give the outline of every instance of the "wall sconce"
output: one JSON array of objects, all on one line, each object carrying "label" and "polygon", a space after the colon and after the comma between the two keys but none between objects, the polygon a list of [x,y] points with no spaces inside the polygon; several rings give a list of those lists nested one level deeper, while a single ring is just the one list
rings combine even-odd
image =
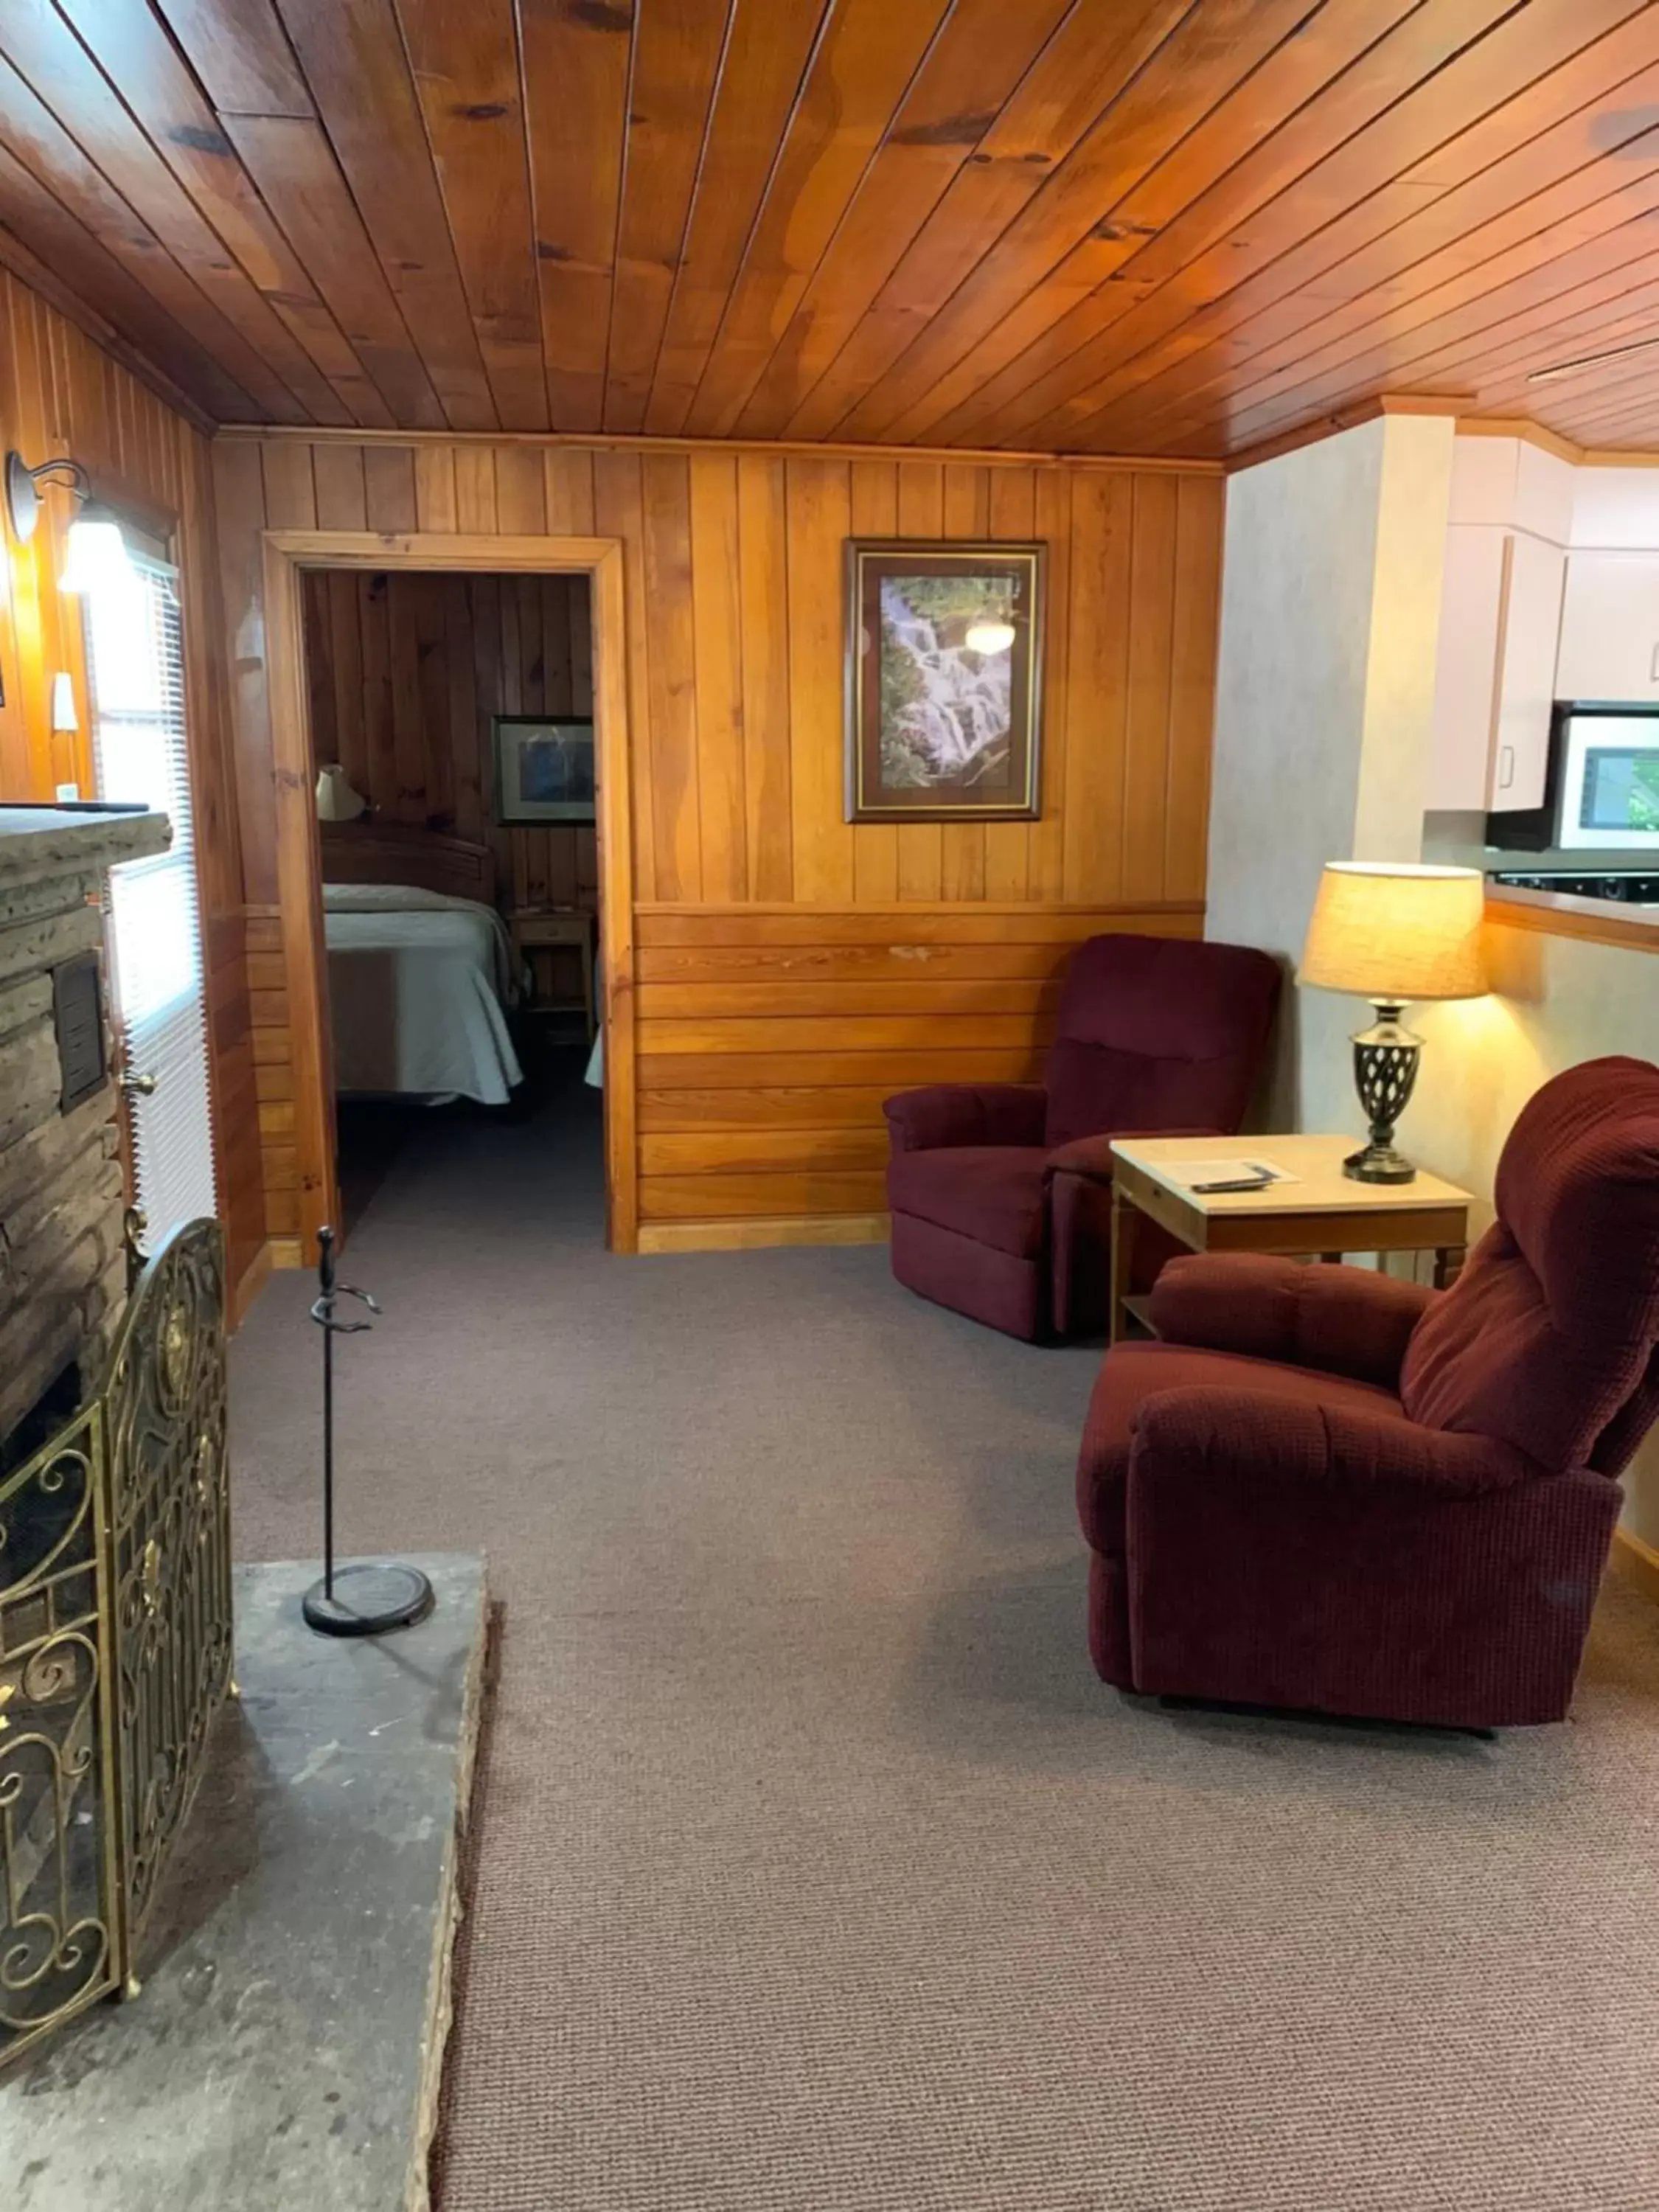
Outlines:
[{"label": "wall sconce", "polygon": [[84,501],[91,497],[90,480],[83,465],[67,457],[53,459],[31,470],[15,449],[7,453],[5,463],[5,495],[8,514],[13,533],[21,543],[27,543],[33,537],[39,520],[41,503],[38,486],[40,482],[57,474],[66,476],[73,490]]},{"label": "wall sconce", "polygon": [[331,763],[319,768],[315,793],[317,814],[320,821],[338,823],[356,819],[368,811],[368,801],[351,785],[342,765]]},{"label": "wall sconce", "polygon": [[29,543],[38,525],[41,504],[38,485],[52,477],[63,477],[82,505],[68,532],[67,558],[59,588],[68,593],[84,593],[105,585],[130,585],[135,575],[119,522],[110,509],[93,501],[89,476],[83,465],[69,456],[52,459],[31,469],[15,449],[6,455],[4,482],[6,507],[12,530],[19,543]]}]

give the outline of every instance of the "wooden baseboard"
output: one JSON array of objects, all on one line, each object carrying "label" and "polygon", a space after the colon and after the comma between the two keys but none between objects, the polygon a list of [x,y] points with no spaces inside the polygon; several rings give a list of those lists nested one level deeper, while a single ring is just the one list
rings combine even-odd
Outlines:
[{"label": "wooden baseboard", "polygon": [[271,1266],[279,1269],[298,1269],[306,1265],[301,1241],[296,1237],[281,1237],[270,1240],[268,1248],[271,1255]]},{"label": "wooden baseboard", "polygon": [[1616,1528],[1608,1565],[1611,1574],[1654,1602],[1659,1604],[1659,1552],[1622,1526]]},{"label": "wooden baseboard", "polygon": [[270,1273],[274,1263],[272,1243],[266,1241],[258,1247],[232,1287],[230,1301],[229,1326],[233,1331],[240,1328]]},{"label": "wooden baseboard", "polygon": [[646,1221],[639,1225],[637,1249],[642,1255],[763,1249],[788,1246],[839,1246],[883,1243],[889,1239],[889,1218],[885,1212],[868,1214]]}]

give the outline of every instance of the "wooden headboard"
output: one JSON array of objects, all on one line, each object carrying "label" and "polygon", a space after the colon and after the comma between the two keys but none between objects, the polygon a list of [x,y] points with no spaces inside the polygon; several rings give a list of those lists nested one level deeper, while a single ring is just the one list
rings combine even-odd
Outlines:
[{"label": "wooden headboard", "polygon": [[493,906],[495,902],[495,864],[491,850],[483,844],[410,826],[360,821],[319,824],[323,882],[329,884],[403,884]]}]

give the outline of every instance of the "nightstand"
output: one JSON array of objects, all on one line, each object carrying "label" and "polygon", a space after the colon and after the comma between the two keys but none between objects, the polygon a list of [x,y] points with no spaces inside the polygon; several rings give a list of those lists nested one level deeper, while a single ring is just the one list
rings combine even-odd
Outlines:
[{"label": "nightstand", "polygon": [[[581,1006],[590,1041],[596,1026],[594,988],[594,915],[584,911],[521,908],[510,913],[508,921],[514,947],[521,958],[534,950],[568,946],[575,949],[580,957],[582,984]],[[529,1003],[528,1011],[541,1012],[574,1011],[574,1004],[543,1000],[538,990]]]}]

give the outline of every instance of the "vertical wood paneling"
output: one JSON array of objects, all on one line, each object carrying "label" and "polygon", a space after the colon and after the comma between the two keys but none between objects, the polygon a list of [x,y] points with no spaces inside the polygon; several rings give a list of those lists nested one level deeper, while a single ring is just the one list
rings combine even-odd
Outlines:
[{"label": "vertical wood paneling", "polygon": [[[437,441],[361,449],[368,526],[396,528],[375,498],[378,471],[395,468],[407,526],[434,532],[588,535],[620,541],[635,880],[651,963],[641,975],[641,1211],[673,1241],[705,1219],[877,1218],[882,1091],[914,1080],[1035,1073],[1066,945],[1097,927],[1200,932],[1222,509],[1220,479],[1118,468],[704,451],[556,447]],[[589,618],[568,580],[529,576],[380,577],[367,572],[318,585],[334,665],[313,693],[318,737],[331,729],[350,774],[391,817],[497,840],[503,897],[593,903],[598,872],[594,833],[491,829],[490,714],[589,710],[593,678]],[[1042,817],[1032,824],[848,824],[844,799],[844,547],[849,536],[1042,542],[1048,557]],[[240,791],[250,879],[268,865],[268,724],[245,579],[263,522],[351,507],[354,477],[309,441],[224,439],[218,448],[224,577],[238,605]],[[283,1066],[279,993],[254,1037],[273,1232],[295,1212],[291,1073]]]},{"label": "vertical wood paneling", "polygon": [[740,544],[736,459],[729,454],[692,455],[690,463],[691,588],[695,649],[696,773],[701,854],[701,897],[708,902],[738,902],[748,897],[747,820],[744,781]]},{"label": "vertical wood paneling", "polygon": [[[592,715],[591,650],[577,660],[571,641],[590,635],[588,586],[581,577],[314,570],[301,580],[314,760],[337,760],[382,819],[490,843],[501,903],[594,905],[593,831],[569,825],[501,826],[494,817],[492,717],[505,713]],[[568,995],[575,981],[574,956],[549,955],[559,995]]]},{"label": "vertical wood paneling", "polygon": [[844,544],[850,530],[850,481],[846,461],[790,459],[787,470],[791,788],[794,896],[804,901],[850,900],[854,891],[854,832],[843,817],[842,640]]},{"label": "vertical wood paneling", "polygon": [[1218,647],[1224,488],[1219,480],[1189,477],[1179,480],[1171,657],[1171,693],[1164,794],[1164,896],[1173,900],[1202,898],[1205,886],[1214,689]]},{"label": "vertical wood paneling", "polygon": [[1063,896],[1067,757],[1075,719],[1068,678],[1069,672],[1073,476],[1068,471],[1041,471],[1035,489],[1035,534],[1046,548],[1042,755],[1040,763],[1042,814],[1030,830],[1027,846],[1026,897],[1037,902],[1058,900]]},{"label": "vertical wood paneling", "polygon": [[[943,896],[943,833],[941,824],[907,823],[896,827],[898,895],[901,900],[936,900]],[[902,463],[898,468],[897,527],[901,538],[938,539],[944,531],[944,469],[935,463]]]},{"label": "vertical wood paneling", "polygon": [[628,712],[633,754],[632,822],[635,879],[640,896],[656,895],[658,884],[653,805],[648,783],[650,772],[651,643],[643,551],[645,536],[641,464],[636,452],[599,452],[593,458],[595,522],[598,533],[621,540],[624,547]]},{"label": "vertical wood paneling", "polygon": [[368,526],[365,491],[364,453],[362,448],[339,444],[324,444],[314,449],[313,472],[318,527],[325,529],[362,530]]},{"label": "vertical wood paneling", "polygon": [[695,901],[701,897],[701,830],[697,807],[695,641],[691,591],[691,553],[689,464],[684,454],[648,456],[641,465],[645,573],[650,628],[647,732],[648,769],[641,800],[653,817],[655,880],[659,897]]},{"label": "vertical wood paneling", "polygon": [[317,511],[311,446],[296,441],[268,442],[262,452],[266,521],[269,527],[303,529],[317,527]]},{"label": "vertical wood paneling", "polygon": [[[991,901],[1020,901],[1028,897],[1032,832],[1027,825],[1018,823],[988,823],[982,825],[983,856],[980,895]],[[1030,542],[1037,538],[1036,514],[1037,471],[1009,468],[989,471],[988,534],[992,538],[1009,542]],[[1052,579],[1045,579],[1046,588],[1052,589]]]},{"label": "vertical wood paneling", "polygon": [[786,463],[781,459],[746,453],[738,461],[739,509],[739,584],[743,683],[744,786],[750,898],[763,901],[790,900],[794,895],[789,706]]},{"label": "vertical wood paneling", "polygon": [[1066,684],[1070,708],[1063,830],[1062,896],[1068,902],[1115,899],[1120,894],[1123,840],[1123,770],[1127,684],[1133,477],[1127,474],[1084,471],[1073,483]]},{"label": "vertical wood paneling", "polygon": [[547,526],[543,453],[534,446],[514,445],[495,448],[496,526],[505,534],[542,535]]},{"label": "vertical wood paneling", "polygon": [[454,450],[454,466],[456,498],[455,528],[461,532],[491,533],[498,529],[494,448],[483,446],[463,445]]},{"label": "vertical wood paneling", "polygon": [[414,453],[416,528],[423,533],[452,534],[457,528],[456,451],[442,444],[420,446]]},{"label": "vertical wood paneling", "polygon": [[[269,507],[259,448],[246,446],[220,474],[205,439],[10,273],[0,270],[0,428],[31,464],[71,451],[90,470],[97,494],[143,510],[148,526],[168,539],[179,568],[185,653],[185,689],[206,969],[206,996],[216,1156],[234,1286],[254,1263],[267,1233],[245,950],[245,872],[270,852],[269,748],[262,672],[232,699],[229,654],[248,639],[259,605],[258,535]],[[85,648],[79,604],[57,587],[72,503],[66,491],[48,490],[40,526],[27,545],[5,534],[0,580],[0,800],[50,801],[60,782],[95,796]],[[312,451],[302,442],[274,471],[276,498],[304,514],[311,494]],[[52,680],[61,671],[70,676],[81,727],[74,733],[51,731]],[[216,475],[225,502],[222,554],[216,518]],[[248,737],[263,753],[265,782],[242,743]],[[241,834],[244,817],[264,820],[246,844]],[[356,455],[342,447],[340,471],[348,476]]]},{"label": "vertical wood paneling", "polygon": [[418,526],[415,453],[408,447],[395,446],[374,446],[364,451],[368,527],[383,532],[407,532]]},{"label": "vertical wood paneling", "polygon": [[1176,568],[1177,479],[1143,475],[1133,481],[1123,798],[1123,857],[1119,893],[1131,899],[1156,899],[1163,895],[1164,805],[1170,707]]},{"label": "vertical wood paneling", "polygon": [[[897,463],[859,459],[851,465],[851,534],[855,539],[891,538],[898,533]],[[866,823],[854,828],[854,896],[862,903],[894,904],[898,897],[898,824]]]},{"label": "vertical wood paneling", "polygon": [[[475,442],[349,445],[230,438],[216,447],[224,573],[234,599],[258,526],[315,527],[356,514],[359,474],[370,529],[611,535],[623,542],[635,786],[635,852],[641,897],[708,902],[853,898],[866,904],[1190,899],[1201,895],[1223,498],[1219,477],[1103,468],[666,451],[662,453]],[[848,536],[1042,543],[1048,556],[1041,817],[1036,823],[849,825],[844,820],[844,545]],[[523,578],[487,611],[495,643],[477,659],[477,676],[501,712],[583,711],[592,678],[586,608],[565,592],[562,614],[528,613]],[[369,609],[362,674],[377,804],[410,810],[396,771],[398,732],[416,727],[415,709],[391,696],[394,651]],[[462,834],[487,817],[488,766],[461,750],[442,817]],[[442,637],[424,648],[444,660],[456,717],[455,656],[476,653],[469,608],[444,602]],[[534,859],[553,891],[596,875],[589,833],[574,854],[552,847]],[[268,887],[268,848],[257,804],[246,805],[250,884]],[[242,705],[249,751],[262,750],[263,689],[255,673]],[[26,721],[12,720],[13,750],[29,744]]]}]

